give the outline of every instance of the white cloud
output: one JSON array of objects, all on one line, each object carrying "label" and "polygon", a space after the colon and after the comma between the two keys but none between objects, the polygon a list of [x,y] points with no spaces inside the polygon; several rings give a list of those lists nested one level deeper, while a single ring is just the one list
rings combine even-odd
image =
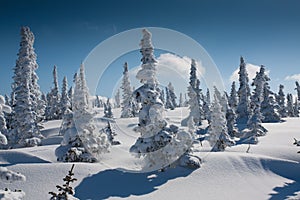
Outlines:
[{"label": "white cloud", "polygon": [[[259,72],[260,68],[260,66],[248,63],[246,63],[246,69],[248,74],[249,80],[250,81],[256,76],[256,72]],[[232,74],[230,78],[231,83],[232,82],[235,81],[237,82],[239,77],[238,72],[239,72],[239,68],[237,68]],[[266,70],[266,74],[269,75],[270,71],[268,70]]]},{"label": "white cloud", "polygon": [[287,76],[286,75],[285,80],[290,81],[300,81],[300,74],[292,74],[294,75]]}]

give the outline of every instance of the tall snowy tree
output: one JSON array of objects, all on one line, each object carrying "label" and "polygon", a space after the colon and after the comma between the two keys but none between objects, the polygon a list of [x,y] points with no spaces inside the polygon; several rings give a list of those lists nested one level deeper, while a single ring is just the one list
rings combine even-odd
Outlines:
[{"label": "tall snowy tree", "polygon": [[7,128],[6,124],[5,113],[11,113],[11,107],[4,102],[6,102],[3,96],[1,94],[0,97],[0,147],[1,149],[1,145],[6,145],[8,144],[7,137],[6,137],[8,133],[7,132]]},{"label": "tall snowy tree", "polygon": [[287,117],[287,114],[285,102],[285,95],[283,91],[284,87],[284,86],[280,84],[279,87],[279,91],[277,97],[276,95],[276,100],[279,106],[279,113],[281,117]]},{"label": "tall snowy tree", "polygon": [[34,40],[34,36],[28,27],[21,27],[21,41],[18,56],[14,70],[14,75],[13,77],[14,81],[12,85],[12,92],[16,96],[14,97],[15,101],[13,107],[13,119],[12,126],[13,130],[10,138],[10,142],[14,144],[18,144],[22,146],[28,146],[30,142],[29,140],[35,138],[41,138],[42,136],[40,132],[38,124],[39,120],[39,115],[37,110],[38,104],[38,96],[37,91],[38,87],[37,82],[37,77],[34,71],[37,69],[36,56],[33,46]]},{"label": "tall snowy tree", "polygon": [[62,90],[60,104],[60,108],[62,115],[64,115],[66,111],[67,110],[71,108],[71,105],[68,93],[68,84],[66,76],[65,76],[63,80]]},{"label": "tall snowy tree", "polygon": [[184,107],[184,102],[182,93],[180,93],[179,99],[179,103],[178,107]]},{"label": "tall snowy tree", "polygon": [[89,92],[86,84],[84,68],[83,62],[80,67],[80,72],[79,76],[76,76],[74,93],[73,96],[73,113],[68,109],[65,114],[60,131],[60,133],[64,135],[63,140],[61,146],[56,149],[56,156],[59,161],[70,162],[95,162],[100,154],[107,152],[110,145],[106,135],[99,132],[94,124],[93,119],[93,114],[90,107],[89,100]]},{"label": "tall snowy tree", "polygon": [[233,81],[231,86],[231,90],[229,100],[228,99],[229,103],[229,106],[233,109],[235,110],[238,104],[238,98],[236,88],[235,81]]},{"label": "tall snowy tree", "polygon": [[115,106],[116,108],[120,108],[120,90],[118,89],[115,95],[115,99],[114,97],[115,101]]},{"label": "tall snowy tree", "polygon": [[122,97],[123,99],[121,105],[122,105],[121,118],[126,118],[135,117],[135,114],[132,107],[133,105],[133,97],[132,93],[133,93],[130,82],[129,77],[128,66],[127,62],[125,62],[124,67],[122,83],[121,87],[123,92]]},{"label": "tall snowy tree", "polygon": [[262,136],[266,134],[266,129],[261,125],[263,117],[261,113],[261,104],[263,100],[263,90],[266,80],[265,73],[265,69],[263,65],[260,67],[260,71],[256,73],[256,77],[253,80],[252,86],[256,86],[255,87],[252,97],[251,95],[251,106],[253,110],[253,111],[249,120],[247,124],[248,129],[249,129],[253,136]]},{"label": "tall snowy tree", "polygon": [[294,105],[294,115],[295,117],[299,117],[299,103],[298,99],[296,99]]},{"label": "tall snowy tree", "polygon": [[250,90],[248,82],[249,82],[248,74],[246,68],[246,64],[244,61],[243,57],[241,57],[240,60],[240,66],[238,74],[239,74],[239,84],[240,86],[238,92],[239,101],[237,107],[236,114],[237,112],[237,122],[242,124],[246,124],[249,119],[251,113],[250,106],[250,98],[249,100],[250,94]]},{"label": "tall snowy tree", "polygon": [[104,117],[109,118],[113,118],[112,107],[111,102],[110,104],[110,100],[108,97],[106,104],[104,106]]},{"label": "tall snowy tree", "polygon": [[293,98],[292,94],[287,94],[287,116],[290,117],[295,117],[294,107],[293,102]]},{"label": "tall snowy tree", "polygon": [[169,109],[174,110],[175,107],[174,106],[172,102],[170,92],[168,87],[165,87],[165,89],[166,93],[165,91],[166,97],[165,108]]},{"label": "tall snowy tree", "polygon": [[57,68],[58,67],[54,66],[53,71],[53,87],[49,93],[47,101],[48,104],[46,110],[46,119],[50,120],[54,120],[61,119],[62,117],[62,113],[60,103],[61,97],[59,91],[58,81],[57,76]]},{"label": "tall snowy tree", "polygon": [[276,108],[277,107],[277,103],[276,103],[274,98],[274,94],[270,89],[269,83],[270,79],[265,73],[265,82],[263,88],[263,100],[261,104],[261,112],[263,116],[262,122],[266,123],[270,122],[274,123],[275,122],[279,122],[280,120],[280,116]]},{"label": "tall snowy tree", "polygon": [[[162,115],[164,108],[164,106],[159,98],[160,94],[158,87],[158,83],[156,75],[157,70],[156,61],[153,54],[154,50],[151,40],[151,33],[147,30],[143,28],[143,37],[140,44],[141,48],[140,51],[142,55],[142,65],[136,76],[143,85],[134,91],[134,94],[138,102],[142,103],[142,107],[139,113],[139,125],[135,130],[141,133],[141,135],[130,149],[130,152],[134,153],[139,157],[144,157],[144,170],[151,170],[162,169],[174,162],[188,151],[193,142],[189,133],[184,131],[178,130],[178,127],[172,125],[168,128],[166,120],[164,120]],[[191,159],[187,159],[188,162],[183,162],[188,165],[191,164]],[[200,163],[199,161],[197,166],[194,161],[194,167],[199,167]]]},{"label": "tall snowy tree", "polygon": [[297,98],[299,102],[300,100],[300,86],[298,81],[295,82],[296,86],[295,90],[297,91]]},{"label": "tall snowy tree", "polygon": [[171,82],[169,82],[168,87],[168,88],[170,99],[174,108],[176,108],[178,106],[176,102],[177,96],[176,96],[174,87]]},{"label": "tall snowy tree", "polygon": [[210,97],[210,92],[208,88],[207,89],[207,90],[205,98],[203,98],[203,109],[202,107],[204,115],[206,120],[208,120],[209,123],[210,121],[210,100],[211,102]]},{"label": "tall snowy tree", "polygon": [[159,89],[160,91],[160,97],[159,97],[161,101],[163,104],[164,106],[166,102],[165,101],[165,94],[164,89]]},{"label": "tall snowy tree", "polygon": [[214,94],[214,100],[212,104],[211,111],[211,119],[208,130],[208,140],[210,144],[213,148],[212,147],[212,151],[224,151],[227,146],[231,146],[234,145],[234,141],[232,140],[228,134],[226,123],[226,120],[225,113],[222,112],[218,97]]},{"label": "tall snowy tree", "polygon": [[204,117],[203,116],[203,112],[202,108],[200,104],[200,95],[201,91],[200,86],[200,82],[197,78],[196,73],[197,68],[196,67],[196,63],[194,59],[192,59],[190,73],[190,79],[188,89],[189,102],[188,100],[190,112],[188,117],[187,118],[182,120],[181,125],[183,126],[187,126],[187,122],[191,116],[193,119],[195,123],[197,126],[202,124],[201,121]]}]

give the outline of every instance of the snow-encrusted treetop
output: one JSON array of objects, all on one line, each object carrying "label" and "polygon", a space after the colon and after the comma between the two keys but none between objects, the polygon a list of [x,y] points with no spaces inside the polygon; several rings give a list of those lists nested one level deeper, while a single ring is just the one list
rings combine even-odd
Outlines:
[{"label": "snow-encrusted treetop", "polygon": [[143,37],[141,40],[140,44],[141,48],[140,51],[142,55],[142,60],[141,58],[142,64],[141,69],[137,72],[136,78],[140,80],[141,83],[147,84],[152,87],[156,87],[158,83],[156,75],[156,61],[153,54],[154,50],[151,40],[151,33],[146,29],[142,29]]}]

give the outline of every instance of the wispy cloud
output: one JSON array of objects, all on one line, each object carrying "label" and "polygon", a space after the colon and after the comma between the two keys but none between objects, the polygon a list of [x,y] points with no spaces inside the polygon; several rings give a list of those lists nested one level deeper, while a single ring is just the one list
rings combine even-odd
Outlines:
[{"label": "wispy cloud", "polygon": [[[256,72],[259,72],[260,68],[260,66],[248,63],[246,65],[246,69],[248,74],[249,80],[250,81],[256,76]],[[235,81],[237,82],[239,77],[238,72],[239,72],[239,68],[237,68],[232,74],[230,77],[230,81],[232,82]],[[266,70],[266,74],[269,75],[270,71],[268,70]]]},{"label": "wispy cloud", "polygon": [[292,74],[294,75],[287,76],[286,75],[285,80],[290,81],[300,81],[300,74]]}]

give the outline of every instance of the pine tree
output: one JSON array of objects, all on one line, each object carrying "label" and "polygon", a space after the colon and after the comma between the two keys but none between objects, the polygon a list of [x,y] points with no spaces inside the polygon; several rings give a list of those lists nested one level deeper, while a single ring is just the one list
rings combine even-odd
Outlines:
[{"label": "pine tree", "polygon": [[237,122],[239,123],[246,124],[249,119],[251,111],[250,110],[250,100],[249,102],[250,93],[248,74],[246,70],[246,65],[242,56],[240,59],[239,77],[239,82],[240,86],[238,92],[239,101],[237,107],[236,114],[237,112]]},{"label": "pine tree", "polygon": [[212,104],[211,111],[211,119],[208,130],[208,140],[210,144],[213,148],[212,147],[212,151],[224,151],[227,146],[231,146],[234,145],[234,141],[232,140],[228,134],[227,129],[226,122],[225,113],[222,112],[218,97],[214,94],[214,100]]},{"label": "pine tree", "polygon": [[231,90],[229,100],[229,106],[233,109],[235,110],[238,104],[238,98],[236,88],[235,81],[233,81],[231,86]]},{"label": "pine tree", "polygon": [[115,106],[116,108],[120,108],[120,90],[118,89],[116,94],[115,97]]},{"label": "pine tree", "polygon": [[129,77],[128,66],[127,62],[125,62],[124,67],[122,83],[121,89],[122,87],[123,92],[122,96],[123,100],[121,106],[122,104],[121,118],[126,118],[135,117],[135,114],[132,108],[133,104],[133,98],[132,94],[133,92],[130,83]]},{"label": "pine tree", "polygon": [[223,95],[227,98],[224,99],[226,106],[226,116],[225,114],[226,120],[227,130],[230,137],[238,137],[238,128],[236,126],[236,119],[237,117],[234,109],[229,105],[229,101],[227,97],[227,96]]},{"label": "pine tree", "polygon": [[[158,89],[158,82],[156,76],[157,69],[156,68],[156,61],[153,54],[154,50],[151,40],[151,33],[147,30],[143,28],[143,38],[140,44],[141,48],[140,51],[142,55],[142,65],[136,76],[143,85],[134,91],[134,95],[138,101],[143,105],[139,113],[139,125],[135,130],[141,133],[141,135],[130,149],[130,153],[135,153],[137,157],[144,157],[144,170],[151,170],[151,171],[164,168],[172,163],[187,152],[192,144],[192,140],[190,134],[184,131],[179,131],[178,127],[173,125],[167,126],[167,122],[163,118],[162,113],[165,107],[159,99],[160,93]],[[183,162],[187,164],[192,162]],[[189,161],[192,159],[186,159]]]},{"label": "pine tree", "polygon": [[292,94],[287,94],[287,116],[290,117],[295,117],[294,113],[295,114],[294,110],[293,99],[293,98]]},{"label": "pine tree", "polygon": [[93,112],[92,114],[89,102],[89,94],[88,89],[86,85],[84,67],[83,62],[80,67],[80,75],[76,76],[74,93],[73,98],[73,111],[71,115],[70,109],[66,111],[66,115],[61,127],[61,132],[64,136],[61,146],[56,150],[58,159],[58,161],[69,162],[96,162],[98,155],[107,152],[110,145],[105,134],[102,134],[97,130],[93,120]]},{"label": "pine tree", "polygon": [[261,104],[261,112],[263,116],[262,122],[266,123],[270,122],[275,123],[273,122],[277,122],[281,121],[280,116],[276,108],[277,106],[277,104],[274,99],[274,94],[270,89],[270,87],[268,81],[270,81],[270,79],[265,73],[265,83],[263,87],[263,100]]},{"label": "pine tree", "polygon": [[285,95],[283,91],[284,87],[283,85],[279,85],[279,91],[277,97],[276,95],[276,100],[279,106],[279,113],[281,117],[287,117],[287,113],[285,103]]},{"label": "pine tree", "polygon": [[161,101],[163,104],[164,106],[166,104],[165,99],[165,94],[164,89],[159,89],[160,91],[160,97],[159,97]]},{"label": "pine tree", "polygon": [[42,138],[39,128],[38,124],[39,120],[39,115],[37,110],[38,106],[38,92],[37,77],[34,71],[37,69],[36,56],[33,46],[34,40],[34,36],[28,27],[21,27],[21,41],[18,56],[14,70],[14,75],[13,77],[14,81],[12,85],[12,92],[14,95],[13,116],[13,120],[11,125],[13,129],[10,139],[12,144],[18,144],[24,146],[28,146],[29,139],[38,138]]},{"label": "pine tree", "polygon": [[299,102],[300,100],[300,86],[298,81],[295,82],[296,86],[295,90],[297,91],[297,98]]},{"label": "pine tree", "polygon": [[258,136],[262,136],[266,134],[267,130],[261,125],[263,117],[261,113],[261,105],[263,98],[263,88],[265,84],[266,79],[265,76],[265,69],[263,65],[262,65],[259,72],[256,73],[256,77],[253,80],[252,86],[256,86],[255,87],[252,97],[251,95],[251,106],[253,109],[253,111],[249,120],[248,119],[247,127],[250,131],[249,133],[254,137]]},{"label": "pine tree", "polygon": [[67,110],[71,108],[71,105],[70,100],[68,94],[68,85],[66,75],[63,80],[62,91],[61,95],[60,108],[62,114],[64,115],[66,111]]},{"label": "pine tree", "polygon": [[183,96],[181,92],[179,98],[179,103],[178,107],[184,107],[184,105]]},{"label": "pine tree", "polygon": [[168,87],[165,87],[166,99],[165,108],[169,109],[174,110],[174,106],[171,100],[171,97],[170,92]]},{"label": "pine tree", "polygon": [[295,117],[299,117],[299,102],[297,98],[296,99],[294,105],[294,115]]},{"label": "pine tree", "polygon": [[203,112],[202,107],[200,104],[200,97],[201,91],[200,86],[200,82],[197,78],[196,73],[196,63],[194,59],[192,59],[191,66],[190,75],[190,79],[188,88],[188,92],[189,100],[188,102],[190,111],[189,116],[185,119],[182,120],[181,125],[183,126],[187,126],[187,122],[191,116],[192,118],[193,116],[194,121],[197,126],[202,124],[201,121],[204,117],[202,116],[204,115]]},{"label": "pine tree", "polygon": [[2,144],[3,145],[7,145],[8,144],[7,137],[6,137],[8,133],[7,130],[5,115],[5,113],[11,113],[11,107],[4,102],[6,102],[3,96],[1,94],[0,96],[0,148]]},{"label": "pine tree", "polygon": [[110,101],[110,100],[108,97],[106,104],[104,106],[105,110],[104,108],[104,117],[109,118],[113,118],[112,107]]},{"label": "pine tree", "polygon": [[53,82],[54,86],[49,93],[48,96],[47,100],[48,104],[46,110],[46,119],[50,120],[54,120],[61,119],[62,117],[62,113],[60,103],[61,97],[59,93],[59,89],[57,77],[57,68],[58,67],[54,66],[53,71]]},{"label": "pine tree", "polygon": [[177,97],[175,93],[175,90],[172,84],[170,83],[172,82],[169,82],[168,87],[169,94],[170,98],[170,100],[174,108],[176,108],[178,106],[176,102]]}]

